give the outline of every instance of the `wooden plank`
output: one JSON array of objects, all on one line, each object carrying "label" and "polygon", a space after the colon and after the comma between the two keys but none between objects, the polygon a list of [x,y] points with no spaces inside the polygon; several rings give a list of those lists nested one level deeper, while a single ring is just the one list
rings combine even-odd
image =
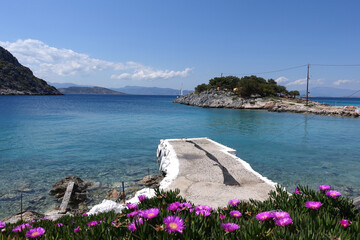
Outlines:
[{"label": "wooden plank", "polygon": [[60,210],[59,213],[66,213],[66,211],[71,195],[74,185],[74,182],[69,182],[69,183],[66,190],[64,195],[63,200],[60,206]]}]

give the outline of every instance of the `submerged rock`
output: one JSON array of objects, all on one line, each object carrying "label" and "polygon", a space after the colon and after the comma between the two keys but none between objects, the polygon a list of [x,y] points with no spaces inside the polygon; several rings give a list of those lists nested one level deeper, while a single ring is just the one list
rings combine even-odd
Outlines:
[{"label": "submerged rock", "polygon": [[72,176],[68,176],[63,179],[53,184],[53,188],[50,190],[50,194],[52,195],[59,200],[63,198],[68,185],[70,182],[74,182],[74,186],[69,203],[76,204],[86,201],[87,197],[87,190],[90,185],[91,187],[91,182],[86,182],[79,178],[80,177]]}]

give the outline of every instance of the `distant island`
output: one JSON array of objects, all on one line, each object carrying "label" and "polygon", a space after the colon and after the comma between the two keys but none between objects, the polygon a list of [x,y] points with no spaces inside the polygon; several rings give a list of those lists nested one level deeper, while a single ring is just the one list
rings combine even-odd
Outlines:
[{"label": "distant island", "polygon": [[175,99],[173,103],[179,103],[194,106],[208,108],[223,108],[246,109],[262,109],[274,112],[288,112],[323,115],[351,117],[360,117],[359,109],[353,106],[346,108],[342,107],[330,106],[311,101],[306,104],[305,100],[297,97],[300,95],[299,91],[289,91],[283,86],[279,85],[272,79],[267,80],[254,76],[247,76],[240,78],[232,76],[226,77],[218,77],[210,80],[208,84],[203,84],[199,85],[195,88],[195,92],[189,94]]},{"label": "distant island", "polygon": [[95,94],[114,95],[125,95],[125,93],[116,91],[101,87],[77,87],[73,86],[73,87],[64,88],[60,88],[58,89],[61,93],[66,94]]},{"label": "distant island", "polygon": [[56,88],[47,84],[47,82],[39,78],[35,77],[30,69],[20,64],[16,58],[8,51],[0,46],[0,95],[63,95]]}]

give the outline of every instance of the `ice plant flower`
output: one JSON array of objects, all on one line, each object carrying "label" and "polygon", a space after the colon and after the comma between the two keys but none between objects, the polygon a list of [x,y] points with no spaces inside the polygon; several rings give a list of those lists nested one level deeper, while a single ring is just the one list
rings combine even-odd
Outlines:
[{"label": "ice plant flower", "polygon": [[83,216],[87,216],[87,213],[86,212],[81,215]]},{"label": "ice plant flower", "polygon": [[226,232],[232,232],[239,228],[239,225],[238,225],[234,223],[222,223],[221,225],[224,229]]},{"label": "ice plant flower", "polygon": [[159,213],[161,211],[157,208],[152,208],[147,210],[141,211],[140,211],[139,215],[147,219],[151,219],[156,217]]},{"label": "ice plant flower", "polygon": [[139,195],[138,198],[140,202],[144,201],[146,199],[146,195]]},{"label": "ice plant flower", "polygon": [[347,221],[349,220],[344,219],[340,221],[339,220],[340,225],[341,225],[345,228],[349,226],[351,222]]},{"label": "ice plant flower", "polygon": [[288,218],[285,218],[277,219],[275,222],[276,225],[283,226],[291,224],[293,222],[292,219],[287,217]]},{"label": "ice plant flower", "polygon": [[295,188],[295,194],[300,194],[303,193],[299,190],[297,189],[299,188]]},{"label": "ice plant flower", "polygon": [[320,202],[313,201],[309,201],[305,203],[305,207],[312,209],[317,209],[321,207],[322,205],[322,203]]},{"label": "ice plant flower", "polygon": [[228,204],[234,206],[235,206],[241,201],[238,199],[233,199],[229,201]]},{"label": "ice plant flower", "polygon": [[241,217],[242,215],[239,211],[235,210],[233,211],[231,211],[230,214],[231,216],[236,217]]},{"label": "ice plant flower", "polygon": [[89,226],[94,226],[98,224],[98,222],[96,221],[92,221],[87,224]]},{"label": "ice plant flower", "polygon": [[204,205],[200,205],[195,207],[195,211],[204,210],[208,211],[212,211],[212,208],[210,206]]},{"label": "ice plant flower", "polygon": [[62,223],[58,223],[57,225],[58,227],[62,227],[64,225]]},{"label": "ice plant flower", "polygon": [[273,216],[271,212],[262,212],[258,214],[257,213],[256,217],[258,220],[263,221],[267,220],[273,217]]},{"label": "ice plant flower", "polygon": [[199,210],[195,211],[196,216],[197,215],[201,215],[205,217],[209,216],[211,213],[207,210]]},{"label": "ice plant flower", "polygon": [[14,232],[20,232],[26,228],[27,228],[31,229],[32,227],[32,226],[26,223],[27,224],[22,224],[17,226],[13,229],[11,230]]},{"label": "ice plant flower", "polygon": [[139,219],[135,221],[130,224],[129,224],[127,228],[131,231],[134,232],[136,229],[137,231],[136,225],[141,225],[143,224],[143,220],[144,219],[140,218]]},{"label": "ice plant flower", "polygon": [[26,237],[33,238],[35,238],[41,236],[45,233],[45,229],[41,227],[37,227],[37,228],[30,229],[30,230],[26,232]]},{"label": "ice plant flower", "polygon": [[48,218],[44,218],[41,220],[45,221],[49,221],[50,219]]},{"label": "ice plant flower", "polygon": [[183,202],[182,204],[181,202],[179,207],[183,209],[186,208],[190,208],[193,206],[191,204],[187,202]]},{"label": "ice plant flower", "polygon": [[0,221],[0,229],[5,227],[6,225],[4,222]]},{"label": "ice plant flower", "polygon": [[334,190],[330,190],[326,192],[326,195],[331,197],[334,198],[335,198],[341,195],[342,194],[338,191]]},{"label": "ice plant flower", "polygon": [[133,217],[137,215],[138,213],[136,210],[126,215],[128,217]]},{"label": "ice plant flower", "polygon": [[74,233],[79,232],[81,230],[79,225],[78,227],[74,229]]},{"label": "ice plant flower", "polygon": [[221,214],[219,216],[222,221],[225,217],[225,215]]},{"label": "ice plant flower", "polygon": [[331,187],[330,185],[321,185],[317,188],[323,191],[329,190]]},{"label": "ice plant flower", "polygon": [[277,212],[273,212],[273,217],[277,219],[287,218],[291,217],[290,216],[288,212],[278,211]]},{"label": "ice plant flower", "polygon": [[129,209],[138,209],[138,205],[135,203],[128,203],[126,204]]},{"label": "ice plant flower", "polygon": [[168,207],[168,210],[171,211],[175,211],[179,208],[180,204],[179,202],[173,202],[175,203],[171,203]]},{"label": "ice plant flower", "polygon": [[181,218],[177,216],[169,216],[165,218],[163,220],[166,226],[166,229],[169,233],[176,232],[176,231],[182,234],[182,230],[185,228],[185,224],[182,218]]}]

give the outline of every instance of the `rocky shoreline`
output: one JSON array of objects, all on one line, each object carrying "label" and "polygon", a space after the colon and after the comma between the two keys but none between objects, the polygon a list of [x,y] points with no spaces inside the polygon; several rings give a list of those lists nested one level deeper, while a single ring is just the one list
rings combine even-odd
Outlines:
[{"label": "rocky shoreline", "polygon": [[309,101],[308,107],[305,105],[305,101],[301,99],[277,98],[263,98],[257,97],[245,99],[238,96],[230,92],[211,89],[200,93],[193,93],[177,98],[172,102],[188,105],[207,108],[221,108],[244,109],[261,109],[273,112],[288,112],[308,114],[312,114],[332,116],[351,117],[355,118],[360,117],[360,111],[359,109],[334,106],[328,106],[317,102]]}]

